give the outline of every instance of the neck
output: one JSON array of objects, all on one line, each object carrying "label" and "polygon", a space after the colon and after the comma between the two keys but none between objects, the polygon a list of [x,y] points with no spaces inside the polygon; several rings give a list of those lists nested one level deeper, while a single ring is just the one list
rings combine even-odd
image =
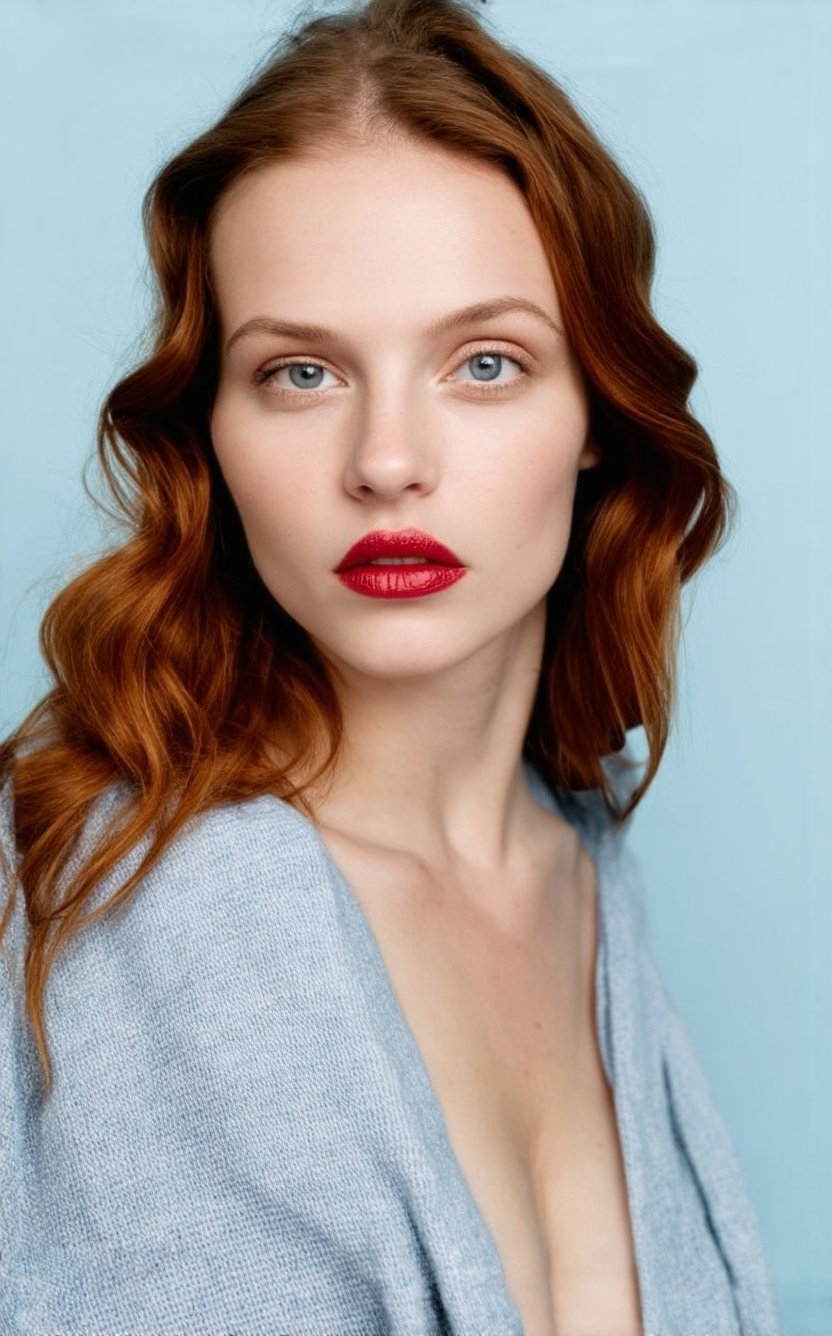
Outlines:
[{"label": "neck", "polygon": [[345,728],[342,750],[330,779],[308,792],[319,824],[382,848],[413,854],[430,867],[451,867],[500,874],[520,858],[543,811],[529,793],[522,760],[522,747],[540,675],[545,620],[542,608],[508,636],[485,647],[475,655],[440,672],[420,677],[383,678],[360,673],[335,660],[344,680],[339,689]]}]

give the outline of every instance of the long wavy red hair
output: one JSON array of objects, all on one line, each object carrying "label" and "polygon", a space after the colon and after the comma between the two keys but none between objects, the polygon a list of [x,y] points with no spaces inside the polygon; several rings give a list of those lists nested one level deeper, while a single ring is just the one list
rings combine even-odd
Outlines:
[{"label": "long wavy red hair", "polygon": [[[570,544],[561,574],[550,592],[543,667],[523,752],[552,784],[564,789],[600,788],[616,821],[626,819],[651,783],[665,747],[672,710],[681,586],[723,540],[735,501],[708,435],[686,407],[697,364],[658,324],[649,305],[656,242],[647,205],[559,86],[535,63],[497,41],[468,0],[370,0],[360,9],[316,17],[287,33],[218,122],[164,165],[145,197],[143,222],[159,295],[150,355],[108,393],[98,425],[98,458],[128,539],[73,578],[43,616],[39,645],[56,683],[0,748],[0,783],[13,782],[15,835],[29,928],[25,970],[27,1007],[49,1090],[53,1079],[43,1020],[44,989],[55,955],[80,928],[125,901],[186,821],[214,805],[272,791],[314,816],[304,790],[336,764],[343,725],[330,669],[302,628],[277,605],[253,566],[236,512],[214,458],[208,425],[218,366],[217,322],[207,261],[208,228],[217,199],[242,174],[320,143],[367,139],[391,131],[434,142],[505,171],[523,193],[551,262],[566,330],[591,395],[591,437],[601,449],[602,463],[580,475]],[[128,805],[63,889],[60,876],[96,798],[117,779],[127,783]],[[628,729],[641,725],[650,748],[643,778],[621,808],[601,760],[622,747]],[[108,901],[84,912],[95,886],[147,832],[153,837],[139,867]],[[300,785],[296,780],[322,738],[326,754]],[[266,744],[280,732],[286,763],[278,765]],[[7,925],[14,900],[13,886],[0,929]]]}]

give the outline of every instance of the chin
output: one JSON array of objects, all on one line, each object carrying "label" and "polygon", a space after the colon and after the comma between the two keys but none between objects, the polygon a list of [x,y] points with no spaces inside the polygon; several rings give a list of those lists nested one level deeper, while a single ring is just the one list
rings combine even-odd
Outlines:
[{"label": "chin", "polygon": [[400,645],[394,650],[380,650],[374,654],[371,646],[365,642],[360,653],[336,652],[322,644],[321,648],[334,662],[349,670],[385,681],[406,680],[429,676],[453,668],[465,656],[449,657],[446,646],[443,651],[432,655],[426,652],[423,644],[421,653],[411,653]]}]

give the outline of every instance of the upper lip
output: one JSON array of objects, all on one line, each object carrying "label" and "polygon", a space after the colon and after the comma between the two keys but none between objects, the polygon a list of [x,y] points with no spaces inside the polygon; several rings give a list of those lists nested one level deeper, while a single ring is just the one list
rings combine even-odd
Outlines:
[{"label": "upper lip", "polygon": [[336,568],[337,572],[368,563],[376,558],[386,556],[420,556],[450,566],[458,567],[464,564],[453,552],[432,536],[417,529],[412,528],[399,531],[373,531],[365,535],[348,550]]}]

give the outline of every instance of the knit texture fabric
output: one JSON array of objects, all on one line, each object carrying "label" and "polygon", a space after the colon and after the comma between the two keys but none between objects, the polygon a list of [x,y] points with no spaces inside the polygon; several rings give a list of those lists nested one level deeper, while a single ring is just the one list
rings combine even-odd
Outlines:
[{"label": "knit texture fabric", "polygon": [[[108,913],[61,952],[47,984],[45,1016],[56,1085],[46,1100],[22,999],[26,923],[21,888],[0,959],[0,1333],[4,1336],[523,1336],[495,1243],[451,1149],[438,1100],[363,910],[311,821],[282,800],[267,795],[212,810],[190,822],[119,914]],[[556,794],[526,762],[527,783],[538,802],[574,823],[596,865],[598,890],[597,1027],[601,1057],[613,1094],[625,1169],[646,1336],[782,1336],[759,1229],[735,1150],[688,1035],[651,953],[638,875],[621,833],[608,822],[598,794]],[[127,790],[115,784],[95,804],[67,875],[113,817]],[[138,864],[146,839],[95,889],[94,905],[108,898]],[[2,791],[1,832],[8,859],[15,861],[10,781]]]}]

